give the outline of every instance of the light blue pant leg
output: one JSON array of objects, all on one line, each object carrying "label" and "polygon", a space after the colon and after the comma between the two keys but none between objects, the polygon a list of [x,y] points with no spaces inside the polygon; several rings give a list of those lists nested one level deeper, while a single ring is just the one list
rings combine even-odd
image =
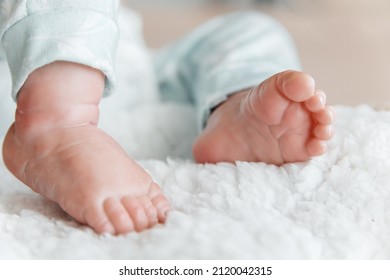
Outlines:
[{"label": "light blue pant leg", "polygon": [[289,69],[300,69],[299,59],[293,43],[287,31],[278,23],[268,16],[255,12],[240,12],[217,18],[201,26],[179,41],[161,51],[156,57],[155,63],[162,99],[193,103],[197,109],[199,129],[202,129],[205,125],[212,109],[227,98],[231,94],[257,85],[269,77],[281,71]]}]

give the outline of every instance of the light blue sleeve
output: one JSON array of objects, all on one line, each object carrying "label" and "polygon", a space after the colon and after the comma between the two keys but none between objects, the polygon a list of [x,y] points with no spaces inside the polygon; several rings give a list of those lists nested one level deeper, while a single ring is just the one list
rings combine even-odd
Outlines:
[{"label": "light blue sleeve", "polygon": [[299,57],[292,39],[284,27],[266,14],[252,11],[242,11],[218,17],[202,25],[175,43],[159,52],[155,58],[155,64],[161,95],[164,100],[174,100],[184,102],[189,102],[195,105],[198,117],[198,123],[200,131],[204,128],[213,109],[226,100],[231,94],[254,87],[273,75],[284,70],[300,69]]},{"label": "light blue sleeve", "polygon": [[10,68],[13,83],[12,94],[14,99],[30,73],[42,66],[58,60],[80,63],[100,70],[106,75],[105,95],[111,93],[115,84],[114,63],[118,37],[117,14],[120,0],[0,0],[0,36],[3,49]]}]

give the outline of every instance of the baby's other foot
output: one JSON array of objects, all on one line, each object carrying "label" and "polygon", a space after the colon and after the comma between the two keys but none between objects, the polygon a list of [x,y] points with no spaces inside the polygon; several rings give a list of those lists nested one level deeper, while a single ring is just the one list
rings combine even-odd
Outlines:
[{"label": "baby's other foot", "polygon": [[333,110],[326,103],[326,96],[323,91],[315,89],[315,83],[312,77],[304,73],[295,71],[285,71],[271,77],[253,89],[237,93],[231,96],[212,113],[205,129],[197,138],[193,147],[194,156],[197,162],[202,163],[231,162],[240,161],[263,162],[278,165],[286,163],[305,161],[312,157],[321,155],[326,152],[326,141],[332,138]]}]

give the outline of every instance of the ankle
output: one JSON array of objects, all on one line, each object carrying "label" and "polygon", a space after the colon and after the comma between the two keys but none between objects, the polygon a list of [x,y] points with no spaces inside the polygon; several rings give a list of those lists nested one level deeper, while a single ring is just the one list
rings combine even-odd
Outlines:
[{"label": "ankle", "polygon": [[[32,100],[33,102],[36,97],[45,97],[46,102],[52,102],[60,99],[64,99],[63,101],[80,103],[79,102],[89,103],[94,102],[98,103],[101,99],[104,88],[104,74],[99,70],[83,65],[75,63],[61,61],[57,61],[41,67],[31,73],[18,94],[18,102],[23,102],[19,99],[23,98],[29,100],[27,97],[33,95]],[[48,90],[51,94],[46,94]]]},{"label": "ankle", "polygon": [[78,64],[63,62],[56,62],[40,68],[33,72],[29,77],[19,93],[17,103],[17,108],[15,116],[15,135],[21,138],[30,137],[35,134],[41,134],[55,128],[79,126],[85,124],[98,125],[99,110],[98,105],[104,89],[104,75],[97,70]]}]

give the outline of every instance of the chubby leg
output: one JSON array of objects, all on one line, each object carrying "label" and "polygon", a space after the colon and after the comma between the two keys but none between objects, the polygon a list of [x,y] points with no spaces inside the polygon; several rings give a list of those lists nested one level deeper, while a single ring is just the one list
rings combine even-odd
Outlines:
[{"label": "chubby leg", "polygon": [[193,147],[194,156],[197,162],[204,163],[213,163],[223,161],[231,162],[240,161],[264,162],[279,165],[292,162],[304,161],[312,157],[325,153],[326,149],[325,141],[332,137],[332,130],[333,112],[330,107],[325,105],[326,97],[323,91],[315,89],[314,81],[309,75],[295,71],[285,71],[271,77],[253,89],[240,92],[231,96],[212,113],[205,129],[196,140]]},{"label": "chubby leg", "polygon": [[150,176],[134,161],[128,157],[124,150],[108,135],[97,127],[99,111],[98,106],[104,88],[104,77],[101,72],[78,64],[63,62],[56,62],[38,69],[32,73],[19,93],[15,121],[7,133],[3,148],[4,161],[11,172],[33,190],[59,204],[61,208],[78,221],[91,227],[99,233],[123,234],[134,230],[140,231],[164,221],[166,213],[169,209],[168,202]]}]

